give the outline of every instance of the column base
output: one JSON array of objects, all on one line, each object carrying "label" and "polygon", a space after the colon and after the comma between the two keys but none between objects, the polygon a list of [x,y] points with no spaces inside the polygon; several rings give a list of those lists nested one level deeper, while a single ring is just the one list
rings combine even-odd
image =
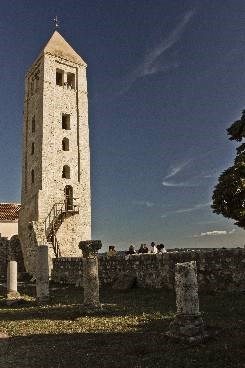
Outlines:
[{"label": "column base", "polygon": [[11,305],[17,304],[18,303],[20,299],[20,295],[18,291],[8,291],[6,297],[6,304],[10,306]]},{"label": "column base", "polygon": [[36,298],[36,303],[39,305],[43,305],[48,304],[49,300],[50,300],[48,296],[46,297]]},{"label": "column base", "polygon": [[174,320],[170,323],[169,330],[166,335],[171,338],[179,340],[190,343],[196,343],[204,341],[208,336],[201,314],[192,315],[182,314],[177,314]]}]

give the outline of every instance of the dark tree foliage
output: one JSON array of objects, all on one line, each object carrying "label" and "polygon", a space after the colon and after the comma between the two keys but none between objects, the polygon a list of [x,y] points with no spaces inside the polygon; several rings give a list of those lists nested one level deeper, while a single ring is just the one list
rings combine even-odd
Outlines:
[{"label": "dark tree foliage", "polygon": [[[223,172],[218,179],[218,184],[215,186],[212,199],[213,199],[212,210],[216,213],[235,220],[235,224],[245,229],[245,143],[242,143],[237,149],[237,155],[234,161],[234,165]],[[244,109],[240,120],[234,122],[227,130],[230,140],[234,140],[240,142],[245,138],[245,111]]]},{"label": "dark tree foliage", "polygon": [[231,140],[235,140],[241,142],[244,137],[245,139],[245,110],[243,110],[242,114],[241,119],[236,121],[232,124],[230,128],[227,129],[228,135],[230,135],[229,139]]}]

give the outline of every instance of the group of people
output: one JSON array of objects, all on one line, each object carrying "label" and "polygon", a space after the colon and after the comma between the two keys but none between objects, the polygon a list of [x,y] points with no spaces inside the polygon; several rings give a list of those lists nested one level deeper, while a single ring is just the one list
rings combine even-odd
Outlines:
[{"label": "group of people", "polygon": [[145,244],[141,244],[141,245],[137,252],[132,244],[130,246],[127,252],[126,250],[126,255],[135,254],[142,254],[151,253],[155,254],[160,253],[165,253],[167,252],[165,247],[164,244],[157,244],[156,246],[155,242],[150,242],[152,243],[148,246]]},{"label": "group of people", "polygon": [[[167,252],[165,247],[163,243],[156,245],[155,242],[150,242],[152,243],[148,246],[145,244],[141,244],[140,248],[137,250],[136,251],[134,245],[130,245],[128,250],[125,252],[126,256],[133,254],[145,254],[150,253],[154,254],[161,253],[165,253]],[[108,257],[114,256],[118,253],[117,252],[114,245],[110,245],[107,254]]]}]

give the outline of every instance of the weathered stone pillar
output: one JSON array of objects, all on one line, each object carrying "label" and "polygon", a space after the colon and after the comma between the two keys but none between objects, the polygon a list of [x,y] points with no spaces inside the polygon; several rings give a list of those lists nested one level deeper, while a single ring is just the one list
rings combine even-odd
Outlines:
[{"label": "weathered stone pillar", "polygon": [[168,336],[190,342],[200,341],[207,336],[203,321],[199,309],[198,287],[197,278],[197,270],[195,260],[190,262],[180,263],[176,263],[175,276],[175,285],[176,299],[177,313],[174,321],[170,324]]},{"label": "weathered stone pillar", "polygon": [[48,251],[48,246],[46,245],[41,245],[37,248],[36,269],[36,294],[37,302],[40,303],[44,303],[48,302],[49,298],[49,272]]},{"label": "weathered stone pillar", "polygon": [[99,288],[98,265],[98,251],[102,246],[101,240],[91,240],[89,241],[82,241],[79,243],[79,247],[82,251],[83,255],[83,277],[84,299],[84,307],[90,309],[101,308],[99,297]]},{"label": "weathered stone pillar", "polygon": [[17,290],[17,262],[15,261],[10,261],[8,262],[7,273],[7,299],[14,299],[19,298],[19,294]]}]

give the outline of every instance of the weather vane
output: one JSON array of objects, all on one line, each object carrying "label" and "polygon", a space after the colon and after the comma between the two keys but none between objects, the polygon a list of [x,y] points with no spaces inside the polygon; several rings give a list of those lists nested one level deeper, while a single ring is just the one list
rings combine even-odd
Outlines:
[{"label": "weather vane", "polygon": [[57,15],[56,15],[54,19],[55,27],[55,29],[58,29],[59,27],[59,23]]}]

